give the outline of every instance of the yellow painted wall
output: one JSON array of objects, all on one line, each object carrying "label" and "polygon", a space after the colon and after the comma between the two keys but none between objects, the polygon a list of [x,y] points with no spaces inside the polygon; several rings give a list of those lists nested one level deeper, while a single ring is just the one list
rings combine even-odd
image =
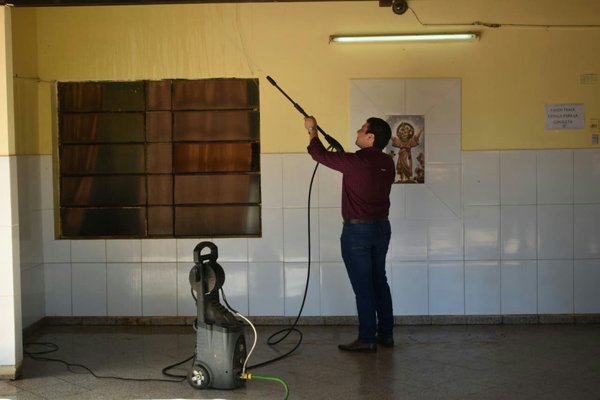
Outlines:
[{"label": "yellow painted wall", "polygon": [[12,54],[11,50],[12,34],[12,27],[11,15],[9,11],[6,7],[1,7],[0,10],[0,156],[10,155],[15,153],[14,114],[12,67]]},{"label": "yellow painted wall", "polygon": [[[462,149],[470,150],[592,147],[589,128],[578,131],[546,131],[544,127],[544,105],[550,103],[584,103],[587,126],[591,118],[600,118],[600,84],[581,85],[581,74],[600,74],[600,28],[487,28],[479,26],[422,26],[411,11],[401,16],[379,6],[377,1],[331,2],[158,5],[152,6],[13,8],[13,32],[15,47],[15,76],[39,79],[37,92],[24,83],[16,85],[22,96],[38,106],[38,127],[29,127],[25,134],[38,134],[35,147],[22,146],[24,152],[51,153],[50,82],[55,81],[160,79],[166,78],[259,77],[261,89],[261,152],[305,152],[306,137],[302,127],[302,117],[292,106],[265,78],[269,74],[308,112],[317,116],[322,127],[346,145],[347,132],[358,128],[349,126],[349,80],[357,78],[424,78],[457,77],[462,79]],[[596,0],[572,0],[568,5],[562,0],[414,0],[408,2],[423,24],[470,23],[474,21],[539,24],[597,24],[600,20],[600,2]],[[472,30],[481,32],[481,41],[463,43],[331,45],[328,36],[335,33],[381,33],[459,31]],[[17,113],[17,120],[24,118],[22,105]]]}]

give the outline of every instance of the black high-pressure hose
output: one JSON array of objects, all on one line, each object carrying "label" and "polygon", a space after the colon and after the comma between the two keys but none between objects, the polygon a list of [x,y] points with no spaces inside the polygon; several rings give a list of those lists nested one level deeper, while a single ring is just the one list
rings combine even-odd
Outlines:
[{"label": "black high-pressure hose", "polygon": [[[272,334],[267,340],[267,344],[272,345],[278,344],[288,337],[293,332],[299,333],[300,338],[297,344],[289,351],[276,358],[257,364],[246,367],[249,369],[260,367],[282,359],[295,351],[301,344],[303,337],[302,332],[296,328],[303,311],[307,295],[309,285],[311,268],[311,201],[312,189],[316,173],[320,163],[316,163],[310,180],[307,207],[307,213],[308,257],[307,274],[305,287],[302,302],[298,313],[294,321],[290,327],[282,329]],[[305,118],[310,117],[299,104],[293,101],[287,93],[280,88],[273,78],[267,75],[266,79],[282,93]],[[317,126],[318,131],[322,134],[329,144],[329,150],[332,149],[338,152],[344,152],[343,148],[339,142],[325,132],[321,127]],[[275,338],[284,335],[278,339]]]},{"label": "black high-pressure hose", "polygon": [[[311,262],[311,235],[310,218],[311,214],[310,211],[312,188],[314,180],[319,164],[317,163],[312,174],[309,186],[308,203],[308,261],[306,282],[302,302],[298,313],[292,325],[291,326],[280,330],[272,334],[267,340],[267,344],[271,345],[275,345],[281,342],[289,336],[293,332],[298,333],[300,337],[296,345],[289,351],[277,357],[258,364],[248,366],[247,370],[260,367],[274,362],[280,360],[294,352],[299,347],[302,342],[303,336],[302,332],[298,329],[296,327],[302,314],[306,299],[310,280]],[[281,338],[277,339],[275,338],[283,334]]]}]

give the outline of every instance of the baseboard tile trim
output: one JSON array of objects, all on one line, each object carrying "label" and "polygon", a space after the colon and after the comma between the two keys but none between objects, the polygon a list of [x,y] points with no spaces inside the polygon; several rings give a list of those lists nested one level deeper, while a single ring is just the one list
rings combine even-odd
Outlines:
[{"label": "baseboard tile trim", "polygon": [[[395,316],[395,326],[436,325],[514,325],[557,324],[595,324],[600,323],[600,314],[518,314],[514,315],[429,315]],[[107,316],[48,316],[39,320],[23,329],[23,334],[26,338],[45,326],[84,326],[88,325],[127,326],[162,326],[177,325],[192,326],[196,317],[188,316],[127,316],[123,317]],[[358,325],[357,316],[307,316],[299,318],[298,325],[306,326],[315,325],[331,326],[342,325]],[[251,316],[247,317],[256,325],[292,325],[296,319],[295,317],[267,316]]]}]

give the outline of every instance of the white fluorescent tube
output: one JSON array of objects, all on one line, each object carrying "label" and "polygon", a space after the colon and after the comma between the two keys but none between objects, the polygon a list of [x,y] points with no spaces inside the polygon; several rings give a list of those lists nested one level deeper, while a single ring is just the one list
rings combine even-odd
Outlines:
[{"label": "white fluorescent tube", "polygon": [[376,42],[414,41],[436,41],[459,40],[472,40],[480,38],[477,33],[449,33],[447,34],[408,34],[386,35],[361,35],[363,36],[355,35],[330,35],[330,42],[341,43],[353,43]]}]

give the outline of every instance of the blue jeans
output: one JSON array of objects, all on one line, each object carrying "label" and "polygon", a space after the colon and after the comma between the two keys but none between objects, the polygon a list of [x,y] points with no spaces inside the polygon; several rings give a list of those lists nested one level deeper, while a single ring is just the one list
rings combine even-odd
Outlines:
[{"label": "blue jeans", "polygon": [[394,322],[390,290],[387,280],[385,266],[385,261],[391,235],[391,229],[389,221],[373,223],[351,224],[344,224],[341,239],[341,245],[342,255],[355,296],[358,314],[359,326],[358,340],[367,343],[375,343],[378,336],[382,338],[391,338],[393,334],[393,326]]}]

